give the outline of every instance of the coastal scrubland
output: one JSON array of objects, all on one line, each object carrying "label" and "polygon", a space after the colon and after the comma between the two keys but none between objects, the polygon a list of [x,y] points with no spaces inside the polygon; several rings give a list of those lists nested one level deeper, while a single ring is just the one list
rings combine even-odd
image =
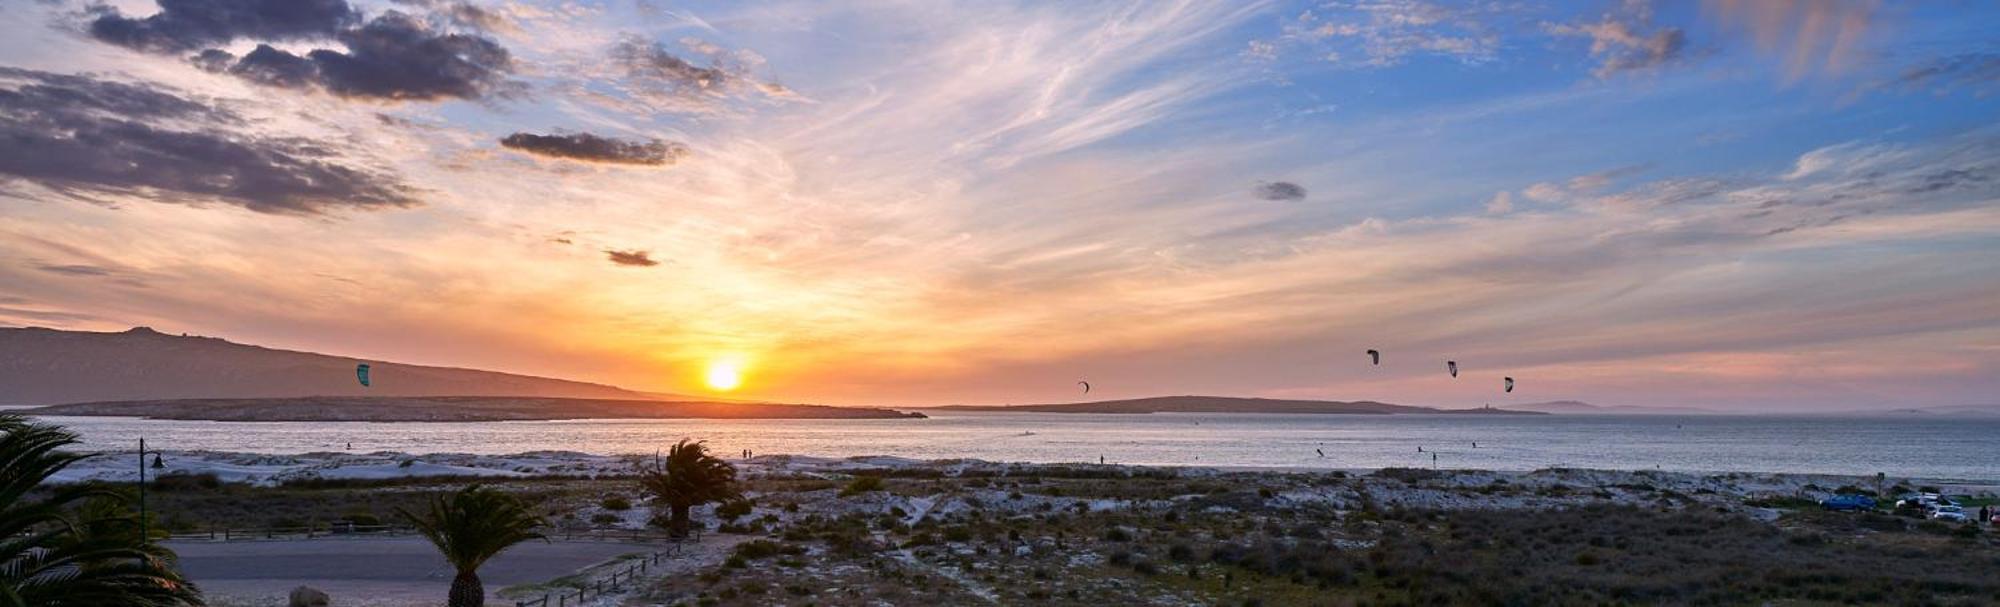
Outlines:
[{"label": "coastal scrubland", "polygon": [[[1937,489],[1990,501],[1993,487],[1928,485],[1922,480],[1550,469],[1523,473],[1414,469],[1307,473],[874,459],[818,460],[772,456],[743,464],[743,499],[698,509],[708,540],[729,546],[597,603],[631,605],[1235,605],[1980,604],[2000,603],[2000,544],[1989,527],[1924,520],[1908,512],[1821,512],[1813,500],[1834,493]],[[322,525],[387,520],[394,507],[458,485],[458,479],[294,479],[258,487],[180,475],[154,487],[154,505],[163,524],[185,533],[219,525]],[[651,529],[660,519],[631,478],[601,471],[590,477],[543,476],[484,480],[541,505],[560,532]]]}]

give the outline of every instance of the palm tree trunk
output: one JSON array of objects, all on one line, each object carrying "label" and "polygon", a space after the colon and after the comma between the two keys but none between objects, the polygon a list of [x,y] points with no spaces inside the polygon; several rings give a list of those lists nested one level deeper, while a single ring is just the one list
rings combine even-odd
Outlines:
[{"label": "palm tree trunk", "polygon": [[461,571],[454,577],[449,594],[448,607],[483,607],[485,598],[482,582],[474,571]]},{"label": "palm tree trunk", "polygon": [[691,504],[671,504],[671,531],[673,537],[682,538],[689,537],[690,515]]}]

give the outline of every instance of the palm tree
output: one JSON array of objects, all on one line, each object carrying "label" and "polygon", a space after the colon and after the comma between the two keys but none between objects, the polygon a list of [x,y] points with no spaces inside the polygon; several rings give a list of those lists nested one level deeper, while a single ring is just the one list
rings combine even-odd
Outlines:
[{"label": "palm tree", "polygon": [[667,503],[671,512],[669,528],[674,537],[686,537],[689,530],[689,513],[692,507],[707,503],[726,501],[741,496],[735,484],[735,469],[733,465],[708,452],[704,442],[683,439],[672,447],[663,460],[656,455],[650,465],[642,464],[640,471],[642,488],[658,500]]},{"label": "palm tree", "polygon": [[149,607],[196,606],[205,604],[198,589],[171,568],[175,554],[139,534],[136,520],[123,506],[123,495],[106,487],[90,485],[59,485],[31,500],[29,495],[50,476],[90,455],[58,451],[77,442],[76,435],[55,426],[30,423],[17,416],[0,416],[0,607],[39,606],[126,605]]},{"label": "palm tree", "polygon": [[475,484],[452,494],[435,496],[425,511],[415,513],[398,507],[399,514],[411,522],[423,536],[436,546],[456,572],[449,592],[448,607],[482,607],[486,594],[476,572],[485,562],[509,548],[525,541],[545,538],[535,530],[544,524],[543,519],[529,511],[525,503],[511,495]]}]

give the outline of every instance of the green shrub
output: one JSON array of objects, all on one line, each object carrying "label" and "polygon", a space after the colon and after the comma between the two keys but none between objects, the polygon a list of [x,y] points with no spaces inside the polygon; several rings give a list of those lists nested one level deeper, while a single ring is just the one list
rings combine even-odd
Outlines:
[{"label": "green shrub", "polygon": [[844,487],[838,494],[842,497],[849,497],[863,493],[880,491],[884,490],[884,482],[881,477],[871,476],[857,476]]},{"label": "green shrub", "polygon": [[749,560],[759,560],[780,555],[799,555],[804,553],[804,547],[761,539],[739,543],[731,555]]},{"label": "green shrub", "polygon": [[622,496],[610,496],[600,500],[600,505],[603,509],[615,511],[624,511],[632,508],[632,504],[629,499]]},{"label": "green shrub", "polygon": [[382,520],[371,512],[351,512],[342,517],[347,521],[356,526],[363,526],[370,527],[379,526],[383,524]]},{"label": "green shrub", "polygon": [[753,503],[746,499],[738,499],[723,503],[715,508],[715,515],[724,519],[732,521],[752,513]]},{"label": "green shrub", "polygon": [[155,477],[150,487],[156,491],[166,492],[211,491],[221,488],[222,483],[217,475],[213,473],[204,473],[194,474],[178,471]]}]

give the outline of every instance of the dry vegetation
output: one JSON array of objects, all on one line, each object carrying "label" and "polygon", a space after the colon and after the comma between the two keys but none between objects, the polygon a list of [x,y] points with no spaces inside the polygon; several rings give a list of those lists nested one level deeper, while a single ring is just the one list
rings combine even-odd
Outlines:
[{"label": "dry vegetation", "polygon": [[[1392,469],[1366,475],[1250,473],[1186,475],[1171,470],[1045,466],[970,469],[938,466],[752,475],[744,486],[749,499],[701,508],[697,518],[742,541],[725,560],[662,580],[623,598],[625,605],[1353,605],[1852,604],[1975,605],[2000,603],[2000,548],[1990,530],[1894,515],[1821,512],[1804,497],[1729,489],[1737,477],[1557,471],[1513,475]],[[386,520],[395,506],[455,485],[450,482],[297,484],[263,489],[178,479],[154,493],[158,511],[171,526],[328,521],[368,514]],[[566,528],[644,527],[651,511],[629,478],[517,480],[498,485],[543,505]]]}]

